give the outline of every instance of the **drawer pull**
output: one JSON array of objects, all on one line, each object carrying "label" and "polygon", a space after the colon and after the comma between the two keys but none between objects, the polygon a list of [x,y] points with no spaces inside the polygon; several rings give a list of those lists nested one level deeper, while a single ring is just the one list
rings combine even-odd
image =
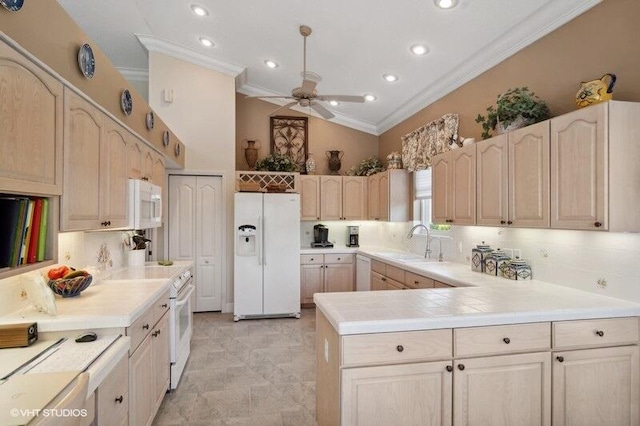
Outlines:
[{"label": "drawer pull", "polygon": [[124,402],[123,401],[123,395],[118,396],[120,397],[115,398],[115,402],[120,403]]},{"label": "drawer pull", "polygon": [[141,327],[145,330],[148,330],[149,328],[149,324],[146,324]]},{"label": "drawer pull", "polygon": [[165,303],[160,306],[163,308],[167,308],[168,306],[169,305]]},{"label": "drawer pull", "polygon": [[340,258],[339,256],[337,259],[338,261],[342,259]]},{"label": "drawer pull", "polygon": [[414,280],[414,284],[418,285],[419,283],[420,282],[416,280],[415,282]]},{"label": "drawer pull", "polygon": [[564,362],[564,357],[562,356],[557,356],[556,358],[558,362],[562,362],[560,363]]},{"label": "drawer pull", "polygon": [[458,369],[461,371],[463,371],[465,368],[464,364],[458,364]]},{"label": "drawer pull", "polygon": [[404,348],[402,345],[398,345],[396,348],[398,352],[403,352]]},{"label": "drawer pull", "polygon": [[595,332],[596,335],[600,337],[603,337],[604,335],[604,331],[600,330],[599,330]]},{"label": "drawer pull", "polygon": [[510,338],[506,337],[504,339],[503,337],[503,342],[506,344],[510,344]]},{"label": "drawer pull", "polygon": [[446,367],[446,371],[448,372],[452,372],[453,368],[451,365],[447,365]]}]

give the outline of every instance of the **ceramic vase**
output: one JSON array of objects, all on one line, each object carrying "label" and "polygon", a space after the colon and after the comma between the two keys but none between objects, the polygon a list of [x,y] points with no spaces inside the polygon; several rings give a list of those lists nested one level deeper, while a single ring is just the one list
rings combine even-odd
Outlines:
[{"label": "ceramic vase", "polygon": [[308,157],[305,163],[305,169],[307,174],[311,175],[315,173],[316,169],[316,163],[315,158],[314,158],[312,153],[308,153]]},{"label": "ceramic vase", "polygon": [[247,148],[245,148],[245,159],[249,167],[249,168],[253,170],[257,161],[258,154],[258,150],[255,146],[256,141],[255,141],[249,140],[251,141],[247,141]]},{"label": "ceramic vase", "polygon": [[343,151],[335,150],[329,150],[331,151],[326,151],[326,155],[328,159],[328,164],[330,172],[334,175],[338,175],[341,167],[341,159],[345,153]]},{"label": "ceramic vase", "polygon": [[144,266],[146,259],[146,250],[129,250],[127,256],[128,266],[133,267]]}]

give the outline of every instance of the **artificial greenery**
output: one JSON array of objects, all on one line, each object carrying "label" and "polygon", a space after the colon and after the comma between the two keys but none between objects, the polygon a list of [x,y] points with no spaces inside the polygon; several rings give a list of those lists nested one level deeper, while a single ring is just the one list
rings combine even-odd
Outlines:
[{"label": "artificial greenery", "polygon": [[256,164],[255,169],[259,171],[293,172],[298,171],[298,167],[289,156],[277,153],[273,153],[268,156],[260,160]]},{"label": "artificial greenery", "polygon": [[384,166],[378,158],[374,156],[361,160],[360,165],[351,167],[346,173],[347,175],[352,176],[369,176],[374,174],[385,170]]},{"label": "artificial greenery", "polygon": [[523,120],[525,125],[533,124],[550,118],[550,112],[546,102],[537,97],[534,92],[530,91],[527,87],[516,88],[508,90],[497,97],[496,108],[492,105],[487,108],[487,116],[478,115],[475,121],[482,124],[483,131],[482,135],[483,139],[487,139],[491,137],[490,131],[495,130],[499,123],[504,129],[512,124],[515,120]]}]

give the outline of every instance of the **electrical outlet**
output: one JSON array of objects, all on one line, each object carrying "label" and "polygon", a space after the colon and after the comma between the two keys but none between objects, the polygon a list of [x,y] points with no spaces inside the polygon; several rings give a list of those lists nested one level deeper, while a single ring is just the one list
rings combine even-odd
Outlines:
[{"label": "electrical outlet", "polygon": [[329,344],[327,339],[325,337],[324,342],[324,354],[325,362],[328,363],[329,361]]}]

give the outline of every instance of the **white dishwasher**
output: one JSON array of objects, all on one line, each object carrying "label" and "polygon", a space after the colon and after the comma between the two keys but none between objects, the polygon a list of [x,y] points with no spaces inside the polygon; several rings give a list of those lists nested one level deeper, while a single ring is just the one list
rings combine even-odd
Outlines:
[{"label": "white dishwasher", "polygon": [[371,259],[365,256],[357,255],[356,258],[356,291],[370,291],[371,287],[370,283],[371,263]]}]

